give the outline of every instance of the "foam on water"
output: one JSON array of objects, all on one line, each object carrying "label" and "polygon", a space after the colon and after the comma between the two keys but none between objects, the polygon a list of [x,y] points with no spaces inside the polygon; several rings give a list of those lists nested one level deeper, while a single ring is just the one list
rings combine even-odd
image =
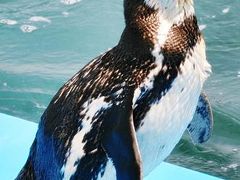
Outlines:
[{"label": "foam on water", "polygon": [[222,13],[226,14],[229,13],[230,9],[229,7],[224,9],[223,8]]},{"label": "foam on water", "polygon": [[48,107],[46,105],[40,104],[36,102],[35,101],[35,106],[40,109],[46,109]]},{"label": "foam on water", "polygon": [[45,17],[39,16],[32,16],[34,17],[30,17],[29,20],[35,22],[44,22],[51,23],[51,20]]},{"label": "foam on water", "polygon": [[61,0],[62,3],[68,5],[72,5],[77,3],[81,1],[82,0]]},{"label": "foam on water", "polygon": [[223,167],[222,165],[221,170],[223,170],[225,172],[233,170],[238,170],[236,169],[240,166],[239,165],[235,163],[236,164],[231,164],[226,167]]},{"label": "foam on water", "polygon": [[203,25],[199,25],[199,29],[202,31],[208,26],[205,24],[201,24]]},{"label": "foam on water", "polygon": [[63,13],[62,11],[62,15],[65,17],[68,17],[69,16],[69,12],[64,11]]},{"label": "foam on water", "polygon": [[19,28],[23,31],[22,32],[26,33],[30,33],[37,30],[37,27],[32,25],[23,25]]},{"label": "foam on water", "polygon": [[12,25],[16,25],[17,23],[17,21],[10,19],[0,19],[0,24]]}]

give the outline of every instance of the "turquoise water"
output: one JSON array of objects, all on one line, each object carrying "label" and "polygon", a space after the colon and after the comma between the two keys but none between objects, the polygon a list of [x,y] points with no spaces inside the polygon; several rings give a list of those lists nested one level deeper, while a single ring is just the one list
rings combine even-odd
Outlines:
[{"label": "turquoise water", "polygon": [[[60,86],[90,60],[117,43],[124,27],[122,8],[122,1],[116,0],[74,0],[72,5],[64,3],[70,1],[52,0],[42,0],[36,1],[24,0],[20,1],[14,0],[0,0],[0,112],[5,113],[37,122],[49,102]],[[240,180],[240,58],[240,2],[236,0],[206,0],[196,2],[196,11],[207,42],[207,52],[209,61],[213,67],[213,74],[206,84],[205,89],[211,101],[214,111],[215,123],[213,136],[209,142],[200,146],[193,146],[186,134],[167,161],[227,179]]]}]

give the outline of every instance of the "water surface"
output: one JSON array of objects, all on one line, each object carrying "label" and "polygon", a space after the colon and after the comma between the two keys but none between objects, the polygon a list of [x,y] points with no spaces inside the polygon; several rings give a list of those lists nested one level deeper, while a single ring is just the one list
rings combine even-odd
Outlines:
[{"label": "water surface", "polygon": [[[124,27],[122,1],[116,0],[43,0],[36,1],[24,0],[20,1],[14,0],[0,0],[0,112],[23,118],[31,121],[38,122],[41,115],[51,99],[61,85],[86,64],[90,60],[117,43]],[[209,61],[213,67],[213,74],[206,84],[205,89],[211,101],[214,111],[215,124],[213,136],[209,142],[200,146],[194,146],[186,135],[168,159],[170,162],[227,179],[240,180],[240,84],[240,3],[236,0],[207,0],[196,2],[196,11],[207,42],[207,53]]]}]

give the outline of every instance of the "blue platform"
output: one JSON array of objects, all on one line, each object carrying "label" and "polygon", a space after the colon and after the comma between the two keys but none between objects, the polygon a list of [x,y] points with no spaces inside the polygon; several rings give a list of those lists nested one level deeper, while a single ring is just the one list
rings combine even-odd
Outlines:
[{"label": "blue platform", "polygon": [[[0,113],[0,180],[13,180],[17,175],[20,170],[24,164],[27,158],[29,151],[31,145],[35,136],[37,129],[37,124],[35,123],[24,120],[14,117]],[[160,180],[158,179],[165,180],[220,180],[218,178],[184,168],[174,165],[167,163],[162,163],[148,176],[143,180]]]}]

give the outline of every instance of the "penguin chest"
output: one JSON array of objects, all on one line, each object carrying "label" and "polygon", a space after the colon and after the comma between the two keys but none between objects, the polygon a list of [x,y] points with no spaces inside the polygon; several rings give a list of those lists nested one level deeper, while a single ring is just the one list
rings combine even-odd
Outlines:
[{"label": "penguin chest", "polygon": [[197,72],[193,67],[191,62],[186,62],[182,69],[182,74],[179,73],[172,83],[171,87],[160,99],[151,104],[142,121],[143,122],[142,126],[138,129],[137,133],[137,137],[140,151],[142,159],[144,172],[144,176],[148,174],[152,170],[169,155],[175,146],[179,141],[188,125],[191,121],[195,111],[202,86],[199,76]]}]

